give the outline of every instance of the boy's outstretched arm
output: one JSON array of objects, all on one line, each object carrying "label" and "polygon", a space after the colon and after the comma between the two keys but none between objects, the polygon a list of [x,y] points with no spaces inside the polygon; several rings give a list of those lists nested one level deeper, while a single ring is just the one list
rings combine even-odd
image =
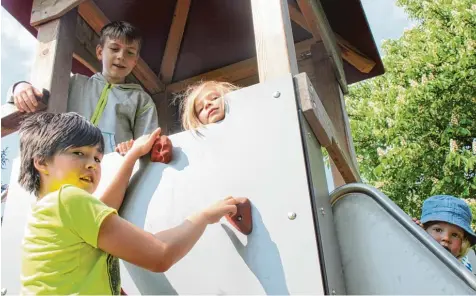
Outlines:
[{"label": "boy's outstretched arm", "polygon": [[230,197],[218,202],[207,209],[186,219],[183,223],[173,228],[154,234],[146,232],[118,216],[114,214],[109,215],[103,222],[100,229],[98,237],[98,248],[106,252],[131,263],[154,272],[165,272],[188,253],[202,235],[207,225],[218,222],[223,216],[229,213],[235,215],[237,201]]},{"label": "boy's outstretched arm", "polygon": [[105,191],[99,199],[108,206],[118,210],[122,204],[124,197],[135,162],[142,156],[148,153],[151,149],[156,139],[160,137],[161,128],[159,128],[149,135],[142,135],[139,139],[135,140],[133,145],[129,152],[125,155],[124,161],[112,182],[108,186]]}]

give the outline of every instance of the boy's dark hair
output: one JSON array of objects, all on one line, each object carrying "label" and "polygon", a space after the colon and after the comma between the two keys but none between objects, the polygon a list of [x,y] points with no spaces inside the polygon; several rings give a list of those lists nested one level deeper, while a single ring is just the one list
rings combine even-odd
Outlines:
[{"label": "boy's dark hair", "polygon": [[51,159],[56,153],[61,152],[71,147],[78,147],[99,145],[100,152],[104,152],[104,141],[100,129],[96,127],[83,117],[74,112],[57,114],[45,112],[33,115],[22,122],[19,133],[20,135],[20,147],[21,157],[20,172],[18,182],[29,192],[38,195],[40,188],[40,175],[34,165],[34,157],[38,158],[43,161]]},{"label": "boy's dark hair", "polygon": [[123,39],[129,44],[135,41],[137,41],[139,45],[139,50],[142,42],[142,37],[140,31],[135,27],[129,23],[124,21],[113,21],[106,25],[101,29],[100,36],[100,46],[104,46],[106,38],[115,39]]}]

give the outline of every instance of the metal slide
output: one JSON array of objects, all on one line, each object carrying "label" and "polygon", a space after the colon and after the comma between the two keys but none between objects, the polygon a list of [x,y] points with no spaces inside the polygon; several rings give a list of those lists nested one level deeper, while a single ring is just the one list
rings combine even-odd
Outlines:
[{"label": "metal slide", "polygon": [[460,295],[476,294],[476,277],[470,272],[447,251],[439,245],[404,212],[386,196],[375,188],[362,184],[348,184],[334,190],[331,194],[331,201],[342,260],[346,290],[348,294],[437,294]]}]

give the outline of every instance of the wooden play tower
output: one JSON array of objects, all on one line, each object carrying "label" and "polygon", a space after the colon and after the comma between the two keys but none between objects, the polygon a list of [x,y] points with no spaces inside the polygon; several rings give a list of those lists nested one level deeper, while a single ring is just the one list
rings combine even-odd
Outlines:
[{"label": "wooden play tower", "polygon": [[[360,180],[343,96],[348,91],[348,85],[383,73],[383,67],[362,8],[360,1],[297,0],[205,1],[177,0],[156,1],[100,0],[96,1],[68,0],[53,1],[43,0],[4,0],[1,4],[31,32],[36,35],[39,43],[30,82],[49,91],[51,95],[44,107],[46,111],[65,112],[69,73],[82,73],[88,75],[100,71],[100,65],[95,56],[95,48],[98,42],[98,31],[111,20],[127,20],[143,31],[144,39],[140,60],[130,76],[130,80],[141,84],[152,97],[157,106],[160,126],[169,134],[179,131],[177,107],[171,104],[172,95],[183,90],[192,83],[202,80],[217,80],[231,82],[244,87],[289,73],[296,75],[303,72],[307,74],[296,80],[300,87],[310,87],[310,104],[303,110],[322,146],[327,149],[332,159],[333,174],[336,185]],[[21,117],[12,106],[2,106],[2,137],[16,130]]]},{"label": "wooden play tower", "polygon": [[[153,163],[147,158],[141,159],[130,182],[120,213],[123,218],[147,231],[154,233],[174,226],[190,214],[222,196],[247,196],[252,203],[253,232],[247,236],[238,232],[226,222],[211,225],[191,252],[171,269],[163,273],[153,273],[121,260],[121,285],[128,294],[206,295],[371,294],[475,294],[476,278],[387,197],[376,189],[361,183],[344,98],[350,84],[383,74],[384,69],[359,0],[18,0],[3,0],[1,5],[38,39],[36,60],[32,70],[31,83],[50,92],[49,100],[43,102],[42,110],[65,113],[70,72],[88,75],[101,70],[95,54],[99,30],[110,21],[125,20],[139,28],[143,34],[141,57],[128,80],[138,83],[151,95],[157,107],[160,125],[174,143],[174,157],[169,164]],[[202,138],[189,131],[180,132],[177,107],[172,102],[173,95],[200,80],[227,81],[244,87],[225,95],[228,111],[225,120],[201,129]],[[19,160],[14,162],[2,230],[2,294],[17,294],[20,288],[21,258],[23,234],[30,206],[36,199],[18,185]],[[16,131],[25,114],[19,113],[12,104],[2,107],[2,137]],[[102,172],[116,172],[123,158],[118,153],[108,153],[102,161]],[[321,147],[329,153],[335,190],[330,194]],[[96,195],[115,175],[103,173]]]}]

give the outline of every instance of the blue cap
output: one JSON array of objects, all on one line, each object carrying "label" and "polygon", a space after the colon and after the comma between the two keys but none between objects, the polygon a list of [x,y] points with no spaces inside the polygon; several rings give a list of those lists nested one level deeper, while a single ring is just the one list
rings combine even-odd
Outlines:
[{"label": "blue cap", "polygon": [[424,223],[435,221],[440,221],[449,223],[457,226],[463,229],[466,233],[471,245],[476,244],[476,235],[471,228],[472,215],[469,207],[463,200],[447,195],[436,195],[438,196],[433,196],[425,200],[423,204],[422,213],[420,221]]}]

